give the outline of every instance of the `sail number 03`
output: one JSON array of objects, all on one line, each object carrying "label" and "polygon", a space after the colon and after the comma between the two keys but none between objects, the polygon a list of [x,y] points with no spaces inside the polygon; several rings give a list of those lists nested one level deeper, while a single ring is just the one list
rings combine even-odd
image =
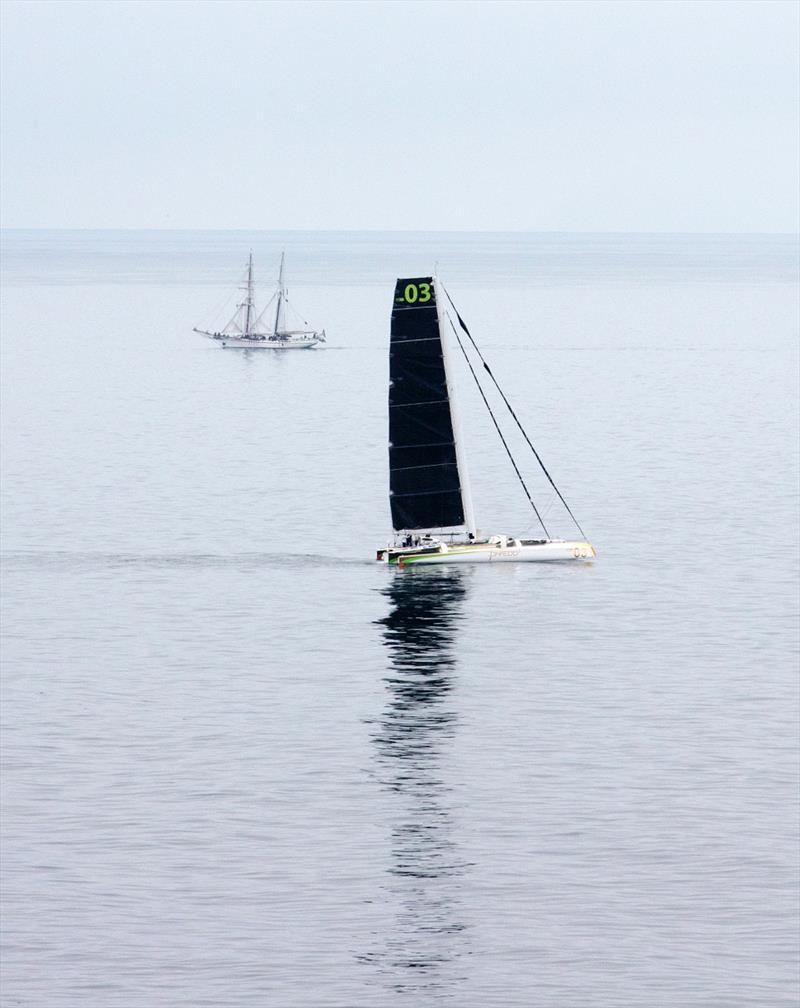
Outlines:
[{"label": "sail number 03", "polygon": [[404,290],[402,300],[409,304],[416,304],[414,303],[424,304],[432,300],[431,284],[425,282],[418,284],[407,284]]}]

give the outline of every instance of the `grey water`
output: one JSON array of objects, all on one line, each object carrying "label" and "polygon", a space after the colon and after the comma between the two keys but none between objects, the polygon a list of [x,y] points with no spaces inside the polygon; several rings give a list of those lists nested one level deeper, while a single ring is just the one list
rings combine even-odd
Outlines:
[{"label": "grey water", "polygon": [[[533,1006],[789,1006],[798,1003],[798,241],[790,236],[451,234],[37,231],[3,234],[2,361],[3,674],[2,683],[2,1000],[8,1006]],[[435,265],[598,555],[596,563],[390,571],[373,560],[390,533],[387,488],[388,320],[395,277],[428,274]],[[300,316],[329,333],[325,348],[282,354],[228,352],[190,330],[222,320],[252,247],[260,290],[267,291],[286,248],[290,299]],[[459,401],[478,521],[485,531],[535,534],[538,528],[467,373],[458,373]],[[552,535],[575,531],[519,437],[509,437]]]}]

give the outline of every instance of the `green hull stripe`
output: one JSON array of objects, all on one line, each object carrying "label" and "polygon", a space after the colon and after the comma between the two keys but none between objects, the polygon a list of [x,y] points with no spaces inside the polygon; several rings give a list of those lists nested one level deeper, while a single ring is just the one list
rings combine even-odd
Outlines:
[{"label": "green hull stripe", "polygon": [[[433,559],[433,558],[480,553],[493,551],[490,549],[471,549],[453,550],[451,549],[446,552],[440,553],[417,555],[410,555],[402,557],[403,564]],[[389,565],[399,565],[400,558],[389,559]]]}]

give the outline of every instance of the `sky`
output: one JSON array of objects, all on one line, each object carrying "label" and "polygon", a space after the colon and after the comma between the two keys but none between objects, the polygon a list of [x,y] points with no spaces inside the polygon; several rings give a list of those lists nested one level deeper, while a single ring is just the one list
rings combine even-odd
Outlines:
[{"label": "sky", "polygon": [[792,0],[490,2],[486,0],[343,0],[275,2],[242,0],[101,0],[2,0],[1,224],[10,228],[183,228],[381,230],[792,232],[798,230],[800,5]]}]

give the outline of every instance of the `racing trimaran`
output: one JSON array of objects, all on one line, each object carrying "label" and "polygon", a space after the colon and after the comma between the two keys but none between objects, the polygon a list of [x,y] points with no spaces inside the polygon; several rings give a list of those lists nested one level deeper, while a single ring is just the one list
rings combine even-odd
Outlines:
[{"label": "racing trimaran", "polygon": [[[377,560],[400,567],[449,563],[559,561],[587,562],[597,555],[548,472],[448,294],[436,277],[397,279],[391,319],[389,405],[390,507],[395,538],[392,544],[377,551]],[[455,403],[446,322],[454,334],[517,475],[544,533],[544,538],[520,538],[508,535],[484,535],[477,529]],[[551,539],[509,448],[465,348],[459,329],[468,340],[535,456],[544,473],[578,529],[580,539]],[[443,292],[458,322],[458,329],[442,300]]]}]

